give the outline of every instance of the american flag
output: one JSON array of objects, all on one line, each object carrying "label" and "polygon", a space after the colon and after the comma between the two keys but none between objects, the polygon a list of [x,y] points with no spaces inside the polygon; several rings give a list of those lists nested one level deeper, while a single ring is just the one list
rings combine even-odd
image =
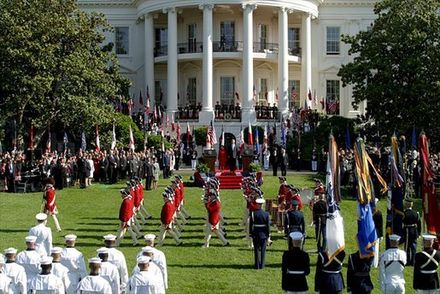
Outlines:
[{"label": "american flag", "polygon": [[180,123],[177,123],[176,126],[176,140],[178,144],[180,143],[181,129]]},{"label": "american flag", "polygon": [[337,104],[338,106],[337,100],[333,99],[334,100],[328,101],[328,109],[330,114],[333,114],[337,112]]},{"label": "american flag", "polygon": [[217,144],[217,140],[216,135],[215,128],[213,124],[212,119],[209,128],[208,126],[207,135],[207,141],[208,143],[208,139],[211,146]]},{"label": "american flag", "polygon": [[99,128],[97,124],[96,129],[96,151],[98,151],[99,153],[100,149],[100,143],[99,132]]},{"label": "american flag", "polygon": [[135,145],[134,138],[131,126],[129,126],[129,148],[134,151],[135,149]]},{"label": "american flag", "polygon": [[133,109],[134,103],[132,98],[130,98],[128,102],[128,108],[130,117],[132,115],[132,111]]}]

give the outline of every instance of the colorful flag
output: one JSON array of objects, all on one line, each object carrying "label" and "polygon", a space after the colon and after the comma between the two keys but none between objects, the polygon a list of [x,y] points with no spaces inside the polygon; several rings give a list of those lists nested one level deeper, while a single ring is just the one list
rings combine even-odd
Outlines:
[{"label": "colorful flag", "polygon": [[135,145],[134,138],[131,126],[130,124],[129,129],[129,147],[133,152],[135,149]]},{"label": "colorful flag", "polygon": [[132,116],[133,106],[134,108],[134,102],[132,98],[130,98],[128,102],[128,105],[129,115]]},{"label": "colorful flag", "polygon": [[240,132],[240,143],[239,141],[240,148],[243,146],[244,142],[244,135],[243,130],[241,125]]},{"label": "colorful flag", "polygon": [[82,131],[81,136],[81,149],[82,151],[86,151],[86,138],[85,133],[86,132]]},{"label": "colorful flag", "polygon": [[327,245],[327,253],[329,260],[333,260],[334,257],[344,249],[345,245],[343,219],[340,213],[339,202],[341,201],[339,188],[339,158],[337,145],[332,133],[329,138],[329,151],[327,161],[326,191],[326,193],[328,210],[326,227]]},{"label": "colorful flag", "polygon": [[283,147],[286,147],[286,131],[287,133],[286,124],[284,118],[282,118],[281,127],[281,143]]},{"label": "colorful flag", "polygon": [[168,129],[169,124],[169,120],[168,113],[166,113],[165,118],[165,129]]},{"label": "colorful flag", "polygon": [[187,139],[186,137],[187,141],[187,147],[189,147],[191,142],[191,129],[188,121],[187,123]]},{"label": "colorful flag", "polygon": [[175,124],[174,117],[174,113],[175,112],[171,113],[171,130],[174,131],[175,131]]},{"label": "colorful flag", "polygon": [[348,127],[347,125],[345,132],[345,140],[346,150],[350,150],[351,148],[351,141],[350,132]]},{"label": "colorful flag", "polygon": [[256,127],[255,132],[255,139],[256,153],[259,154],[260,154],[260,150],[259,137],[259,127]]},{"label": "colorful flag", "polygon": [[249,121],[248,132],[248,143],[249,145],[253,145],[253,139],[252,128],[250,123]]},{"label": "colorful flag", "polygon": [[180,136],[181,138],[181,128],[180,123],[177,123],[176,126],[176,138],[177,144],[179,144],[181,139]]},{"label": "colorful flag", "polygon": [[213,123],[212,119],[209,128],[208,126],[207,137],[207,142],[208,144],[208,140],[209,141],[209,145],[207,144],[207,146],[208,147],[210,144],[210,148],[216,144],[217,144],[217,140],[216,135],[215,128],[213,124]]},{"label": "colorful flag", "polygon": [[32,151],[34,144],[34,128],[32,124],[29,130],[29,136],[28,149],[31,149]]},{"label": "colorful flag", "polygon": [[143,103],[143,98],[141,90],[140,89],[139,98],[139,102],[141,109],[143,107],[144,101]]},{"label": "colorful flag", "polygon": [[264,144],[268,144],[268,124],[265,125],[265,126],[263,138],[263,142]]},{"label": "colorful flag", "polygon": [[115,125],[113,125],[112,134],[111,150],[115,149],[116,145],[116,136],[115,129]]},{"label": "colorful flag", "polygon": [[220,146],[225,146],[225,137],[224,137],[225,135],[223,126],[222,124],[221,137],[221,141]]},{"label": "colorful flag", "polygon": [[46,144],[46,152],[49,152],[50,154],[51,150],[51,132],[49,127],[48,132],[48,136]]},{"label": "colorful flag", "polygon": [[326,106],[326,103],[324,97],[323,98],[322,96],[320,101],[322,110],[325,110]]},{"label": "colorful flag", "polygon": [[96,127],[96,151],[98,151],[99,153],[100,149],[100,143],[99,132],[99,128],[97,124]]},{"label": "colorful flag", "polygon": [[146,107],[145,111],[148,115],[149,114],[150,108],[150,101],[149,88],[147,84],[146,97]]},{"label": "colorful flag", "polygon": [[417,140],[416,129],[417,128],[413,127],[412,136],[412,146],[413,150],[417,150]]},{"label": "colorful flag", "polygon": [[419,141],[421,168],[422,194],[423,213],[426,224],[426,228],[427,232],[434,235],[438,235],[440,232],[440,210],[439,206],[437,202],[437,198],[435,184],[434,180],[435,176],[432,170],[430,159],[429,150],[429,146],[428,139],[424,133],[420,134]]},{"label": "colorful flag", "polygon": [[391,181],[390,185],[391,193],[389,193],[389,197],[392,197],[389,200],[389,205],[387,213],[391,216],[392,222],[391,234],[396,234],[402,236],[403,232],[402,222],[403,218],[403,210],[404,180],[402,176],[401,169],[399,168],[401,161],[401,157],[400,152],[398,146],[398,140],[395,134],[391,138],[390,168],[391,172]]}]

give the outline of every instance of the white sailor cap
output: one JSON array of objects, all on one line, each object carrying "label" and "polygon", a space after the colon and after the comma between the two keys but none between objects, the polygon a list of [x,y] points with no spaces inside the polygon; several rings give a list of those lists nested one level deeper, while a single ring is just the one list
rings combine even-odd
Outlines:
[{"label": "white sailor cap", "polygon": [[25,241],[29,243],[34,243],[37,239],[37,237],[35,236],[26,236]]},{"label": "white sailor cap", "polygon": [[144,237],[145,240],[153,240],[157,237],[153,234],[146,234]]},{"label": "white sailor cap", "polygon": [[109,250],[109,249],[105,247],[102,247],[96,250],[98,254],[108,254]]},{"label": "white sailor cap", "polygon": [[77,238],[77,236],[73,234],[69,234],[64,237],[66,241],[75,241]]},{"label": "white sailor cap", "polygon": [[5,264],[5,260],[3,256],[0,255],[0,264]]},{"label": "white sailor cap", "polygon": [[296,232],[291,232],[289,235],[289,237],[293,240],[301,240],[303,238],[303,234],[301,232],[295,231]]},{"label": "white sailor cap", "polygon": [[265,202],[266,201],[262,198],[258,198],[254,201],[258,204],[264,204]]},{"label": "white sailor cap", "polygon": [[43,213],[40,213],[36,214],[35,218],[40,221],[43,221],[47,219],[47,214]]},{"label": "white sailor cap", "polygon": [[379,199],[377,198],[375,198],[375,203],[376,205],[379,201]]},{"label": "white sailor cap", "polygon": [[53,247],[51,250],[51,254],[60,254],[62,252],[62,248],[60,247]]},{"label": "white sailor cap", "polygon": [[436,239],[436,236],[435,235],[427,234],[423,234],[422,237],[425,241],[426,240],[432,241]]},{"label": "white sailor cap", "polygon": [[154,252],[154,248],[150,246],[146,246],[142,248],[142,252],[145,253],[152,253]]},{"label": "white sailor cap", "polygon": [[151,258],[147,256],[141,256],[137,259],[137,263],[140,264],[145,264],[150,262]]},{"label": "white sailor cap", "polygon": [[12,247],[5,249],[4,252],[6,254],[15,254],[17,253],[17,249],[16,249]]},{"label": "white sailor cap", "polygon": [[92,258],[91,258],[88,260],[89,264],[101,264],[101,259],[98,257],[94,257]]},{"label": "white sailor cap", "polygon": [[45,256],[41,258],[40,261],[40,265],[48,265],[52,264],[53,258],[49,256]]},{"label": "white sailor cap", "polygon": [[389,239],[392,241],[398,241],[402,238],[400,236],[396,234],[391,234],[393,235],[389,235]]},{"label": "white sailor cap", "polygon": [[109,241],[114,241],[116,240],[116,236],[112,234],[109,234],[104,236],[104,240]]}]

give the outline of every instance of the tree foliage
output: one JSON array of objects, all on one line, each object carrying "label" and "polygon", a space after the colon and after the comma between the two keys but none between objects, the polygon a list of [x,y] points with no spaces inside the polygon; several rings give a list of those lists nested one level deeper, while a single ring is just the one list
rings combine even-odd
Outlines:
[{"label": "tree foliage", "polygon": [[82,12],[78,9],[75,0],[44,0],[34,1],[12,0],[0,0],[0,118],[7,118],[16,120],[20,134],[32,124],[35,128],[37,140],[51,125],[60,124],[65,128],[77,130],[85,126],[111,122],[114,115],[114,108],[112,102],[120,94],[125,94],[130,83],[120,74],[116,56],[112,50],[112,44],[103,44],[105,38],[104,34],[112,29],[102,14]]},{"label": "tree foliage", "polygon": [[440,0],[383,0],[376,3],[374,11],[377,17],[369,30],[360,32],[354,36],[343,36],[343,41],[351,46],[349,54],[354,55],[353,61],[343,66],[339,72],[344,85],[353,84],[353,94],[355,107],[362,101],[367,101],[367,114],[364,120],[369,121],[374,120],[379,132],[388,135],[395,131],[404,133],[410,131],[414,126],[419,129],[424,129],[431,136],[436,146],[440,141],[440,127],[436,119],[440,111],[440,52],[439,48],[440,34]]}]

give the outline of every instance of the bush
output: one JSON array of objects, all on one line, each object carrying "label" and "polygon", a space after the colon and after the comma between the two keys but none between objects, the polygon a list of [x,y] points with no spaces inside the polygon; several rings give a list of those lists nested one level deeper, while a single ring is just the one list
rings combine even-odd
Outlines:
[{"label": "bush", "polygon": [[205,173],[206,175],[209,171],[209,169],[208,165],[203,163],[199,163],[196,168],[200,173]]},{"label": "bush", "polygon": [[205,146],[206,142],[207,131],[207,127],[203,127],[201,128],[195,129],[195,137],[196,145],[198,145]]},{"label": "bush", "polygon": [[172,146],[173,145],[160,135],[149,135],[147,138],[147,147],[149,148],[153,147],[156,149],[161,149],[162,147],[162,139],[164,142],[164,147],[167,149],[171,148]]},{"label": "bush", "polygon": [[261,169],[261,168],[260,164],[252,162],[249,166],[249,171],[255,173],[260,171]]}]

